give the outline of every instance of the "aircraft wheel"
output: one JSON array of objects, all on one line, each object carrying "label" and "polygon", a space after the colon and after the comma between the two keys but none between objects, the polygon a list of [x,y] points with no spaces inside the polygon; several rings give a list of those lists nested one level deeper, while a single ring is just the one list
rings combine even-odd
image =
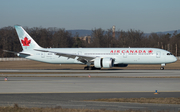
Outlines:
[{"label": "aircraft wheel", "polygon": [[89,70],[89,66],[85,66],[87,67],[84,67],[84,70]]},{"label": "aircraft wheel", "polygon": [[161,67],[160,70],[164,70],[164,67]]},{"label": "aircraft wheel", "polygon": [[95,70],[95,67],[93,66],[92,65],[91,70]]},{"label": "aircraft wheel", "polygon": [[95,68],[95,70],[101,70],[101,68]]},{"label": "aircraft wheel", "polygon": [[87,70],[87,66],[83,68],[85,69],[83,70]]},{"label": "aircraft wheel", "polygon": [[92,65],[91,70],[101,70],[101,68],[97,68],[93,66]]}]

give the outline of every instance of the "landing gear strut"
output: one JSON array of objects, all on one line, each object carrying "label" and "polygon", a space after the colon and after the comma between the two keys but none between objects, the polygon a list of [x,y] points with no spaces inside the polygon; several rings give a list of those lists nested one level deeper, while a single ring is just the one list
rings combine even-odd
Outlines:
[{"label": "landing gear strut", "polygon": [[167,64],[161,64],[161,66],[160,70],[164,70],[164,66]]}]

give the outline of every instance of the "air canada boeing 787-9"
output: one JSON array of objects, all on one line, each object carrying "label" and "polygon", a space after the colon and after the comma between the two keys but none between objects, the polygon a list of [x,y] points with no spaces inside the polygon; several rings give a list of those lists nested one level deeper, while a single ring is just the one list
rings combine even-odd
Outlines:
[{"label": "air canada boeing 787-9", "polygon": [[168,51],[162,49],[154,48],[43,48],[38,45],[33,39],[22,27],[17,25],[15,28],[19,38],[23,51],[17,53],[17,52],[10,51],[4,50],[4,51],[13,53],[17,54],[17,56],[25,58],[32,60],[49,63],[56,64],[83,64],[87,65],[84,68],[85,70],[94,69],[108,68],[115,67],[125,67],[129,65],[127,64],[161,64],[161,69],[163,70],[165,65],[168,63],[172,63],[177,61],[176,57],[173,55]]}]

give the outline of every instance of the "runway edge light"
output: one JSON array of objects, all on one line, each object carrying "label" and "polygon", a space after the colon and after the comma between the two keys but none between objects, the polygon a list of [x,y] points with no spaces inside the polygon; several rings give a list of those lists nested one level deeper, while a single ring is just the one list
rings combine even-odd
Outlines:
[{"label": "runway edge light", "polygon": [[7,81],[8,81],[8,78],[6,76],[4,80]]},{"label": "runway edge light", "polygon": [[156,89],[154,94],[158,94],[158,93]]}]

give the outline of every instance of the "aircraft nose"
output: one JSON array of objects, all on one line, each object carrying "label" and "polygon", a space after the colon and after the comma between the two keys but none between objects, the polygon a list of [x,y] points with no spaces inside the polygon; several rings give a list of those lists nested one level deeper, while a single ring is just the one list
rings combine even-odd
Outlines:
[{"label": "aircraft nose", "polygon": [[174,55],[173,60],[174,63],[175,61],[176,63],[177,59]]}]

